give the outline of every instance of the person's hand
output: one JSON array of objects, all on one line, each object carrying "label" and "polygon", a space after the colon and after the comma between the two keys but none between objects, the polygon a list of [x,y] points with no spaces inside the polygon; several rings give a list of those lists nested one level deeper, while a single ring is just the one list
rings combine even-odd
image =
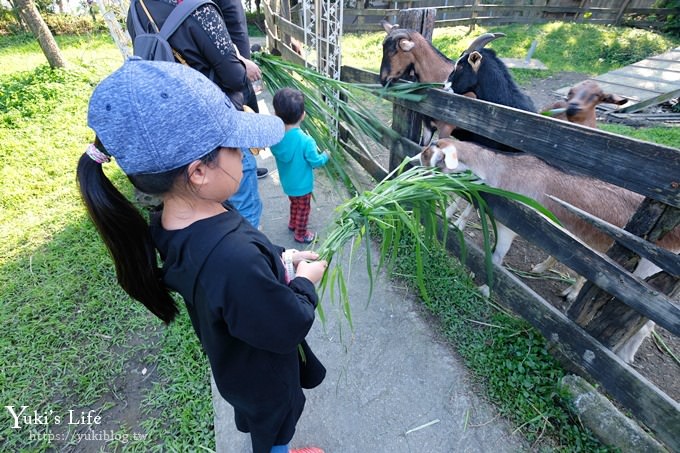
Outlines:
[{"label": "person's hand", "polygon": [[251,60],[241,57],[241,61],[243,62],[245,66],[248,79],[252,82],[259,80],[263,77],[260,69],[258,65]]},{"label": "person's hand", "polygon": [[308,250],[303,251],[299,251],[295,249],[289,249],[293,252],[292,255],[292,260],[295,267],[302,261],[316,261],[319,257],[318,253]]},{"label": "person's hand", "polygon": [[324,260],[308,261],[303,260],[298,263],[296,270],[296,277],[302,277],[306,278],[315,284],[319,282],[323,276],[326,270],[327,266],[327,261]]}]

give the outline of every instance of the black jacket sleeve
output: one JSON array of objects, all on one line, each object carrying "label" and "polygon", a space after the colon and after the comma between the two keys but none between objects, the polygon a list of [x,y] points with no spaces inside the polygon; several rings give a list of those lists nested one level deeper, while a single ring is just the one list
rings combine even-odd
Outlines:
[{"label": "black jacket sleeve", "polygon": [[234,43],[218,11],[211,5],[205,5],[196,12],[200,17],[200,22],[193,17],[188,20],[189,31],[196,45],[198,54],[204,58],[208,67],[212,70],[213,80],[228,95],[237,108],[241,110],[243,105],[250,96],[250,87],[245,66],[238,58],[234,50]]},{"label": "black jacket sleeve", "polygon": [[215,2],[221,10],[228,31],[232,40],[237,47],[241,55],[250,60],[250,47],[245,12],[242,4],[240,0],[216,0]]},{"label": "black jacket sleeve", "polygon": [[221,274],[214,277],[221,280],[222,284],[217,286],[219,292],[210,298],[218,303],[222,318],[227,325],[231,335],[256,348],[282,354],[294,351],[307,335],[313,324],[318,297],[313,283],[305,278],[296,278],[286,285],[284,276],[285,272],[280,257],[252,242],[246,242],[236,245],[232,241],[229,246],[220,245],[211,255],[205,269],[213,269],[212,263],[222,263],[215,267]]}]

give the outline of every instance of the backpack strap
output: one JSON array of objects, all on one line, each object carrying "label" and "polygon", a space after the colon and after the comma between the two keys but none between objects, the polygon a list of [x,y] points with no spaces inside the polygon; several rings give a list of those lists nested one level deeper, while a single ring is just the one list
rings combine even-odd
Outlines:
[{"label": "backpack strap", "polygon": [[133,0],[129,9],[129,14],[132,20],[131,21],[135,32],[135,36],[138,36],[147,33],[140,20],[136,8],[137,0]]},{"label": "backpack strap", "polygon": [[185,0],[175,6],[159,31],[153,18],[143,2],[143,0],[133,0],[129,11],[135,31],[135,35],[141,35],[149,32],[142,26],[135,4],[140,3],[153,27],[155,32],[160,34],[160,36],[167,40],[177,29],[186,18],[192,14],[196,9],[205,4],[212,4],[222,16],[222,12],[212,0]]}]

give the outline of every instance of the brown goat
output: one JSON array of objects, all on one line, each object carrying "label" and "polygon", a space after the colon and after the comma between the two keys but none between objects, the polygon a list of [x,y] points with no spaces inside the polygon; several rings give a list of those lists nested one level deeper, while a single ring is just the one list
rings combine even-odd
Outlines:
[{"label": "brown goat", "polygon": [[542,111],[556,113],[552,117],[593,128],[597,128],[596,121],[596,106],[602,103],[608,103],[622,105],[626,103],[627,99],[615,94],[604,93],[602,89],[596,81],[590,80],[586,80],[570,88],[565,100],[561,100],[543,108]]},{"label": "brown goat", "polygon": [[[570,88],[565,100],[557,101],[541,110],[545,113],[552,112],[551,117],[593,128],[597,128],[596,119],[596,106],[602,103],[610,103],[620,105],[627,103],[627,99],[615,94],[605,94],[598,83],[592,80],[587,80],[577,84]],[[574,300],[585,283],[584,277],[578,277],[577,282],[562,294],[570,300]],[[551,256],[532,268],[532,272],[545,272],[556,264],[556,260]]]},{"label": "brown goat", "polygon": [[418,81],[428,83],[445,83],[454,68],[454,62],[444,55],[419,33],[414,30],[399,28],[398,24],[393,25],[384,20],[380,22],[387,33],[387,35],[383,42],[383,58],[381,63],[380,76],[381,83],[385,85],[404,77],[412,70]]},{"label": "brown goat", "polygon": [[[586,211],[618,227],[623,227],[641,203],[643,196],[622,188],[599,180],[560,171],[534,156],[523,153],[499,153],[470,142],[462,142],[451,139],[441,139],[427,147],[412,159],[422,165],[437,167],[448,173],[462,172],[469,169],[489,185],[522,194],[534,199],[553,212],[562,223],[564,227],[597,251],[603,252],[609,248],[614,241],[610,237],[564,208],[547,195],[552,195]],[[492,261],[500,266],[516,234],[502,224],[497,223],[497,242]],[[615,352],[626,362],[631,363],[638,348],[645,336],[650,332],[653,325],[651,321]],[[658,245],[676,253],[680,252],[680,227],[676,227],[659,241]],[[659,270],[646,259],[642,259],[635,274],[643,279]]]}]

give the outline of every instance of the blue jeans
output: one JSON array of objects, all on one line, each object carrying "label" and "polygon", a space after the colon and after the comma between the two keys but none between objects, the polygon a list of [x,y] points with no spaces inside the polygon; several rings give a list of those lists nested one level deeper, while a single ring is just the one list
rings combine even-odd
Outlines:
[{"label": "blue jeans", "polygon": [[243,149],[243,157],[242,161],[243,169],[243,176],[238,190],[229,200],[244,218],[247,220],[257,229],[260,225],[260,219],[262,211],[262,203],[259,194],[258,187],[258,183],[256,171],[257,167],[257,161],[249,149]]}]

